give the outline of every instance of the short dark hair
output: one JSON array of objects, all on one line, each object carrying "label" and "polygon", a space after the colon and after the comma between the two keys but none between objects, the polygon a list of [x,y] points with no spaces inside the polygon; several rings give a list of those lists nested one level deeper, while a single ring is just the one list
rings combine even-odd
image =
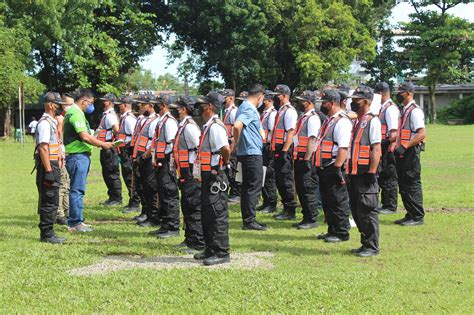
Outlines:
[{"label": "short dark hair", "polygon": [[257,95],[259,94],[263,94],[265,93],[265,89],[263,85],[259,84],[254,84],[250,86],[248,90],[248,95],[251,96]]},{"label": "short dark hair", "polygon": [[75,102],[81,99],[86,98],[94,98],[94,95],[92,91],[88,89],[79,89],[79,90],[75,96],[74,100]]}]

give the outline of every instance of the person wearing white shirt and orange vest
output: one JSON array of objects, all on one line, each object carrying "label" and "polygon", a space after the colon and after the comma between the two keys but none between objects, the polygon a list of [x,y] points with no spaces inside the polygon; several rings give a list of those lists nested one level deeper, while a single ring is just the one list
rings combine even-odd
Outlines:
[{"label": "person wearing white shirt and orange vest", "polygon": [[210,92],[206,96],[197,98],[196,103],[200,105],[200,113],[202,117],[206,122],[204,126],[201,135],[199,148],[196,160],[194,166],[197,167],[195,174],[201,178],[202,191],[201,194],[201,203],[202,223],[205,246],[204,251],[193,256],[197,260],[202,260],[203,264],[207,266],[226,263],[230,262],[228,229],[229,225],[227,194],[228,181],[224,170],[229,167],[230,149],[228,141],[227,134],[224,124],[219,119],[217,114],[222,107],[224,101],[223,96],[215,92]]},{"label": "person wearing white shirt and orange vest", "polygon": [[266,168],[264,187],[262,189],[262,204],[256,210],[265,213],[271,213],[276,211],[277,199],[276,191],[277,192],[275,177],[273,154],[271,148],[271,133],[274,127],[275,119],[277,112],[274,106],[272,91],[270,90],[265,90],[264,99],[264,109],[260,117],[261,122],[264,135],[262,139],[263,145],[263,164]]},{"label": "person wearing white shirt and orange vest", "polygon": [[369,257],[379,254],[379,231],[378,212],[377,208],[378,202],[378,193],[379,187],[377,181],[377,172],[379,165],[381,154],[381,124],[379,118],[370,111],[370,107],[373,97],[373,92],[371,88],[366,86],[359,86],[350,97],[352,100],[351,105],[351,109],[356,113],[358,117],[353,128],[351,140],[350,153],[346,169],[350,179],[349,184],[350,203],[352,215],[361,235],[361,247],[351,251],[361,257]]},{"label": "person wearing white shirt and orange vest", "polygon": [[40,231],[40,241],[55,244],[60,244],[64,242],[66,238],[58,237],[55,233],[53,227],[56,220],[59,198],[60,174],[63,163],[63,157],[61,140],[58,131],[58,123],[54,117],[60,114],[62,110],[61,105],[65,104],[58,93],[52,92],[48,92],[43,96],[43,100],[45,112],[38,122],[35,132],[36,145],[34,154],[37,172],[36,177],[36,183],[39,195],[38,212],[40,219],[39,227]]},{"label": "person wearing white shirt and orange vest", "polygon": [[[118,153],[118,149],[114,147],[108,150],[102,149],[100,153],[100,160],[102,168],[102,175],[107,188],[108,199],[102,203],[105,206],[114,206],[122,204],[122,186],[120,176]],[[98,128],[96,132],[97,139],[104,142],[113,142],[115,139],[115,134],[117,134],[119,130],[119,121],[114,109],[114,101],[116,101],[116,96],[112,93],[108,93],[99,99],[103,101],[103,107],[104,111]]]},{"label": "person wearing white shirt and orange vest", "polygon": [[398,185],[395,160],[394,152],[396,144],[398,125],[400,114],[398,107],[391,99],[390,86],[385,82],[378,82],[374,89],[374,93],[382,94],[382,105],[378,116],[381,123],[381,132],[382,140],[381,144],[382,150],[382,156],[379,169],[379,176],[378,181],[381,192],[381,208],[379,212],[382,214],[392,214],[397,211],[398,195]]},{"label": "person wearing white shirt and orange vest", "polygon": [[177,108],[180,122],[178,127],[178,131],[174,141],[173,150],[173,159],[177,171],[179,188],[181,192],[180,202],[184,220],[185,238],[183,242],[177,246],[189,254],[197,250],[204,250],[205,245],[203,235],[201,217],[201,186],[198,180],[194,178],[193,173],[201,132],[199,127],[192,117],[195,110],[195,102],[190,96],[180,96],[173,107]]},{"label": "person wearing white shirt and orange vest", "polygon": [[335,90],[324,90],[321,94],[321,109],[322,113],[328,116],[321,128],[318,137],[318,141],[314,158],[314,162],[318,172],[322,206],[328,226],[328,231],[324,234],[318,235],[317,238],[326,242],[331,243],[346,241],[350,239],[349,232],[350,228],[349,215],[350,211],[349,204],[349,197],[347,189],[345,174],[345,164],[350,143],[352,127],[352,122],[345,112],[340,106],[340,93]]},{"label": "person wearing white shirt and orange vest", "polygon": [[160,203],[159,219],[161,227],[157,230],[150,233],[156,235],[160,238],[166,238],[179,236],[179,225],[180,221],[179,210],[179,195],[177,183],[176,172],[174,165],[171,161],[173,150],[173,145],[178,129],[178,121],[171,115],[170,108],[171,101],[169,95],[161,95],[157,100],[157,106],[159,110],[160,120],[156,126],[151,148],[156,180],[159,188],[158,191]]},{"label": "person wearing white shirt and orange vest", "polygon": [[298,121],[296,131],[294,138],[294,152],[293,157],[294,159],[295,185],[298,198],[302,207],[303,221],[292,225],[298,229],[309,229],[318,227],[316,221],[318,214],[318,207],[320,202],[319,181],[316,168],[313,163],[313,157],[321,124],[321,120],[315,109],[315,105],[319,98],[319,95],[312,91],[306,90],[296,97],[303,112]]},{"label": "person wearing white shirt and orange vest", "polygon": [[276,220],[291,220],[295,219],[295,213],[297,205],[295,198],[295,191],[293,183],[294,178],[293,163],[293,138],[296,131],[297,113],[295,109],[290,102],[290,96],[291,92],[289,87],[279,83],[275,88],[272,94],[276,96],[275,101],[277,101],[280,107],[276,116],[271,138],[271,148],[274,158],[274,166],[276,177],[276,183],[283,205],[283,212],[274,216]]},{"label": "person wearing white shirt and orange vest", "polygon": [[113,104],[118,105],[120,113],[119,124],[119,130],[117,134],[117,140],[124,142],[118,146],[122,176],[128,191],[129,201],[122,212],[127,213],[140,210],[140,199],[136,190],[132,188],[133,174],[132,158],[133,152],[132,135],[136,125],[137,119],[132,112],[132,107],[133,99],[129,96],[123,96]]},{"label": "person wearing white shirt and orange vest", "polygon": [[131,187],[134,193],[138,195],[140,203],[142,206],[141,213],[132,219],[138,222],[145,221],[147,217],[143,211],[145,208],[145,200],[143,196],[143,191],[141,178],[140,173],[139,165],[139,161],[134,154],[137,143],[141,129],[147,118],[144,114],[145,108],[137,103],[135,99],[133,101],[138,108],[138,115],[134,130],[133,130],[131,139],[132,153],[132,159],[133,179]]},{"label": "person wearing white shirt and orange vest", "polygon": [[425,212],[423,206],[421,175],[420,153],[424,148],[424,141],[426,137],[425,123],[425,119],[423,111],[416,103],[413,98],[415,89],[414,85],[410,82],[405,82],[398,87],[397,96],[397,101],[403,104],[403,111],[399,122],[398,135],[395,153],[399,187],[400,194],[407,213],[403,218],[394,222],[403,226],[414,226],[423,224]]}]

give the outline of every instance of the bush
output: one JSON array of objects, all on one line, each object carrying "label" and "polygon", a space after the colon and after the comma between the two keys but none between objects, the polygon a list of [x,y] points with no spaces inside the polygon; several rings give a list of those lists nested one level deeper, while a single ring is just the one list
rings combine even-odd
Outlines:
[{"label": "bush", "polygon": [[437,110],[437,118],[440,123],[446,123],[452,119],[463,119],[465,124],[474,124],[474,95],[452,102],[448,107]]}]

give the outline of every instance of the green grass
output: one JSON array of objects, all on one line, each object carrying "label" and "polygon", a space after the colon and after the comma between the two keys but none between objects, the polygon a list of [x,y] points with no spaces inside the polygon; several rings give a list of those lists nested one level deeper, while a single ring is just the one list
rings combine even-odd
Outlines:
[{"label": "green grass", "polygon": [[[371,259],[361,259],[347,254],[350,248],[358,247],[359,235],[355,228],[351,232],[352,240],[341,244],[329,245],[315,240],[315,234],[323,231],[325,226],[309,231],[297,231],[290,228],[291,222],[278,223],[263,214],[257,218],[270,225],[271,229],[264,233],[241,231],[240,213],[235,206],[231,208],[230,240],[232,252],[271,251],[276,255],[271,260],[275,267],[269,270],[222,270],[192,269],[152,270],[134,269],[87,277],[70,276],[67,270],[98,262],[106,255],[132,253],[148,256],[179,254],[171,247],[182,239],[161,241],[146,234],[147,229],[140,229],[129,222],[117,221],[110,224],[96,224],[94,233],[86,235],[68,235],[64,228],[58,226],[57,233],[68,237],[68,243],[62,246],[54,246],[38,242],[38,217],[35,211],[37,196],[33,175],[29,175],[32,165],[32,143],[21,149],[18,144],[0,142],[0,308],[2,313],[22,312],[141,313],[279,312],[292,313],[334,312],[349,313],[359,312],[382,313],[420,312],[425,313],[472,313],[474,285],[473,278],[473,211],[466,211],[449,213],[436,211],[427,214],[424,226],[409,228],[395,226],[391,222],[404,214],[381,217],[381,254]],[[427,149],[422,158],[425,207],[430,208],[472,208],[474,204],[474,126],[429,126]],[[106,198],[104,185],[99,174],[98,151],[95,151],[85,202],[86,206],[85,215],[87,220],[114,220],[131,217],[114,210],[106,210],[96,205]]]}]

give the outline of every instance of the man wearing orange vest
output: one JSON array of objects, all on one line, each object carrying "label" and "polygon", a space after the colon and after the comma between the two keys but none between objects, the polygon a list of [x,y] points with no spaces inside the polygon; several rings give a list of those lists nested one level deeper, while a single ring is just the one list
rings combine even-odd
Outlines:
[{"label": "man wearing orange vest", "polygon": [[381,126],[379,118],[370,112],[370,107],[373,97],[373,93],[370,87],[364,86],[359,86],[350,97],[352,99],[351,108],[357,114],[358,118],[353,128],[350,154],[347,169],[350,178],[349,182],[350,204],[352,215],[361,234],[361,247],[351,251],[361,257],[370,257],[379,254],[379,227],[377,206],[378,202],[378,192],[379,188],[376,173],[379,165],[381,154]]},{"label": "man wearing orange vest", "polygon": [[133,101],[130,96],[123,96],[113,104],[118,104],[120,113],[119,128],[117,139],[123,141],[123,144],[119,145],[119,153],[122,175],[122,176],[127,188],[129,196],[129,200],[123,212],[127,213],[140,210],[140,200],[136,190],[132,186],[133,169],[132,162],[133,149],[132,138],[132,134],[136,126],[137,119],[133,113],[131,108]]},{"label": "man wearing orange vest", "polygon": [[262,204],[256,210],[265,213],[271,213],[276,211],[276,206],[277,202],[275,176],[273,156],[270,143],[271,143],[271,133],[274,127],[275,119],[277,112],[273,104],[273,96],[271,90],[266,90],[264,96],[264,109],[260,119],[264,135],[262,139],[264,145],[263,150],[263,164],[266,168],[265,181],[264,186],[262,189]]},{"label": "man wearing orange vest", "polygon": [[161,223],[159,229],[150,233],[162,238],[166,238],[179,236],[179,225],[180,221],[179,214],[179,195],[175,168],[171,161],[173,150],[173,145],[178,129],[178,124],[176,119],[171,115],[170,108],[171,101],[169,95],[161,95],[158,99],[158,105],[160,120],[156,126],[155,133],[152,144],[152,156],[155,173],[156,181],[159,187],[158,191],[160,203],[160,207],[159,218]]},{"label": "man wearing orange vest", "polygon": [[399,125],[397,143],[395,151],[396,163],[400,195],[407,213],[404,218],[394,222],[403,226],[411,226],[422,225],[424,222],[424,214],[421,177],[420,152],[423,150],[424,140],[426,136],[424,116],[423,110],[416,104],[413,98],[415,87],[411,82],[407,82],[400,85],[397,92],[397,101],[403,104],[403,110]]},{"label": "man wearing orange vest", "polygon": [[227,189],[228,181],[225,174],[225,169],[229,167],[230,147],[228,143],[227,134],[224,124],[220,121],[217,114],[221,108],[224,101],[223,97],[219,94],[214,92],[209,92],[206,96],[198,98],[197,102],[200,106],[200,111],[202,118],[206,121],[201,135],[198,153],[194,166],[196,176],[201,179],[202,187],[201,197],[202,225],[205,244],[205,250],[194,255],[195,260],[202,260],[203,264],[207,266],[226,263],[230,262],[228,229],[229,225],[228,218]]},{"label": "man wearing orange vest", "polygon": [[294,155],[293,153],[295,172],[295,185],[297,194],[302,207],[303,220],[293,225],[298,229],[309,229],[317,227],[318,206],[320,197],[319,190],[319,180],[317,174],[317,170],[312,161],[314,152],[316,148],[316,141],[321,125],[321,121],[315,109],[315,104],[319,97],[315,92],[307,90],[295,98],[299,101],[299,106],[302,107],[304,113],[299,119],[297,123],[296,133],[294,137]]},{"label": "man wearing orange vest", "polygon": [[273,217],[278,220],[294,220],[297,204],[295,200],[295,191],[293,183],[294,178],[293,165],[293,138],[296,131],[297,113],[295,109],[290,103],[290,96],[291,92],[289,87],[280,83],[275,88],[272,94],[276,95],[276,99],[280,107],[276,116],[271,138],[271,148],[274,158],[274,166],[276,177],[276,184],[284,207],[283,212]]},{"label": "man wearing orange vest", "polygon": [[380,82],[375,86],[374,93],[382,94],[382,104],[380,112],[378,116],[381,123],[381,132],[382,140],[381,144],[382,150],[382,156],[380,166],[378,182],[381,190],[381,205],[380,214],[392,214],[396,212],[398,195],[397,188],[398,183],[396,169],[394,152],[396,144],[399,116],[400,116],[400,112],[396,104],[390,99],[390,86],[385,82]]},{"label": "man wearing orange vest", "polygon": [[235,145],[234,141],[233,128],[235,121],[237,111],[237,107],[235,104],[235,94],[234,90],[230,89],[225,89],[220,93],[225,99],[224,105],[225,109],[224,111],[224,115],[222,120],[226,128],[228,135],[228,139],[230,146],[232,154],[231,153],[230,163],[231,167],[225,171],[229,181],[229,197],[228,201],[232,204],[240,201],[241,188],[239,183],[235,180],[235,171],[232,171],[237,169],[237,158],[233,149]]},{"label": "man wearing orange vest", "polygon": [[318,137],[316,151],[314,155],[314,159],[318,172],[322,205],[328,227],[327,233],[318,235],[317,238],[329,243],[335,243],[349,240],[349,232],[350,228],[349,217],[350,210],[349,205],[349,198],[346,184],[344,164],[346,160],[351,137],[352,123],[350,119],[345,112],[340,106],[340,95],[338,91],[334,90],[324,90],[321,94],[321,109],[322,113],[328,116],[321,128]]},{"label": "man wearing orange vest", "polygon": [[45,112],[38,122],[35,132],[35,137],[36,145],[34,153],[37,172],[36,177],[36,183],[39,195],[38,210],[40,218],[39,228],[40,230],[40,241],[55,244],[62,244],[66,239],[56,235],[53,228],[56,218],[59,202],[59,190],[61,174],[60,174],[63,163],[62,145],[58,130],[58,123],[54,117],[58,116],[62,110],[61,105],[65,105],[58,93],[52,92],[48,92],[43,96],[43,100]]},{"label": "man wearing orange vest", "polygon": [[180,122],[173,147],[173,158],[178,176],[178,183],[181,194],[180,203],[184,219],[185,237],[184,241],[177,246],[181,248],[187,253],[191,253],[197,250],[203,250],[205,246],[203,235],[201,217],[201,187],[199,182],[194,178],[193,173],[201,132],[197,123],[193,120],[192,116],[195,111],[195,101],[188,96],[182,96],[178,98],[175,106],[178,110]]},{"label": "man wearing orange vest", "polygon": [[[100,160],[102,168],[102,175],[108,190],[108,199],[102,203],[105,206],[114,206],[122,204],[122,187],[121,183],[117,148],[114,147],[108,150],[102,149],[100,153]],[[108,93],[99,99],[103,101],[104,111],[98,128],[96,132],[97,139],[104,142],[113,142],[119,130],[119,121],[114,109],[114,101],[116,101],[116,96],[112,93]]]},{"label": "man wearing orange vest", "polygon": [[142,216],[137,221],[137,225],[143,227],[160,226],[159,209],[159,205],[158,184],[154,172],[154,168],[152,164],[152,154],[151,149],[152,143],[155,133],[156,126],[160,119],[159,115],[155,113],[154,105],[157,101],[153,96],[143,95],[137,99],[136,103],[139,103],[145,117],[137,133],[138,135],[134,146],[133,157],[136,161],[140,174],[143,201],[142,208]]}]

